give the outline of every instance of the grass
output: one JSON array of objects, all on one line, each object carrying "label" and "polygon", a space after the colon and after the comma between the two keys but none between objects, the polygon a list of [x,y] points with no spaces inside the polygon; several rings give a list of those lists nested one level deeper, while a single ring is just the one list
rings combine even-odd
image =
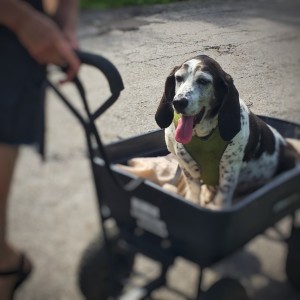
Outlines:
[{"label": "grass", "polygon": [[174,2],[176,2],[176,0],[81,0],[80,4],[81,8],[97,9],[118,8],[127,6],[142,5],[160,4],[164,4]]}]

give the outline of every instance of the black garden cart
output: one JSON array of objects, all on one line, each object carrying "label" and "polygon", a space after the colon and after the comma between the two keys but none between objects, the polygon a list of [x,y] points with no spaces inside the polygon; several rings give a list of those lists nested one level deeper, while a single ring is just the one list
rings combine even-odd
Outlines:
[{"label": "black garden cart", "polygon": [[[243,246],[253,238],[275,224],[284,217],[290,215],[292,219],[291,234],[287,240],[288,248],[286,271],[288,279],[296,288],[300,288],[300,228],[296,227],[295,216],[296,211],[300,206],[300,167],[295,168],[278,176],[268,184],[248,195],[230,209],[222,211],[213,211],[199,207],[180,197],[166,191],[152,183],[125,172],[115,166],[118,163],[126,164],[129,159],[135,157],[145,157],[162,156],[168,153],[164,140],[164,132],[160,130],[107,145],[103,145],[94,121],[105,112],[117,99],[123,88],[121,76],[115,66],[101,56],[79,52],[78,55],[82,63],[98,68],[108,80],[111,95],[103,105],[94,112],[90,111],[84,88],[77,77],[74,81],[84,105],[86,116],[82,116],[72,103],[50,82],[48,82],[82,125],[85,133],[94,180],[98,198],[100,218],[104,236],[96,238],[87,248],[82,259],[79,272],[80,289],[87,300],[121,299],[126,300],[151,299],[152,291],[167,285],[166,274],[178,256],[198,264],[199,268],[198,292],[195,300],[244,300],[249,299],[244,288],[237,280],[226,278],[219,280],[206,291],[202,291],[201,282],[206,269]],[[143,285],[129,288],[128,279],[133,272],[134,257],[138,254],[142,254],[160,263],[160,274]],[[285,137],[300,138],[300,125],[272,118],[262,117],[262,119],[274,127]]]}]

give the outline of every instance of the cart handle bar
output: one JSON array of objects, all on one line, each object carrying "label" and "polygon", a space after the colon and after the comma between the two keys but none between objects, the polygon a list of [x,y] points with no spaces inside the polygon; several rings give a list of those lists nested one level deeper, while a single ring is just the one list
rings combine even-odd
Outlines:
[{"label": "cart handle bar", "polygon": [[84,64],[96,67],[97,68],[104,74],[109,84],[111,93],[114,94],[119,94],[124,88],[123,82],[120,74],[116,67],[109,61],[105,58],[99,55],[84,52],[80,51],[76,51],[76,53],[80,61]]},{"label": "cart handle bar", "polygon": [[69,109],[82,125],[85,130],[89,150],[91,157],[94,157],[94,152],[91,141],[91,134],[95,138],[99,151],[105,163],[105,167],[116,184],[125,191],[132,191],[144,181],[140,178],[135,179],[124,185],[115,175],[110,166],[110,162],[108,156],[104,147],[97,129],[95,125],[95,120],[105,112],[109,107],[115,103],[124,87],[122,79],[120,74],[116,67],[112,63],[102,56],[84,52],[76,51],[76,53],[82,64],[90,65],[99,69],[105,76],[109,84],[111,95],[94,113],[91,113],[86,96],[85,90],[80,80],[76,77],[72,80],[77,89],[84,105],[88,120],[80,114],[78,110],[74,106],[67,98],[51,81],[47,80],[48,85],[52,88],[59,97]]}]

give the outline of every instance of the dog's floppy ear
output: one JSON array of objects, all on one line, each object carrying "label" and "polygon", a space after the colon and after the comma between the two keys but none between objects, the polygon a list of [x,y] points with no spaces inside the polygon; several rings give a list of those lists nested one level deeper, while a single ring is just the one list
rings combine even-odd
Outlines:
[{"label": "dog's floppy ear", "polygon": [[172,102],[175,95],[175,75],[174,77],[175,72],[180,68],[176,66],[171,72],[167,78],[165,83],[165,87],[163,95],[155,115],[155,119],[157,123],[160,128],[167,128],[171,124],[173,120],[174,114],[172,106]]},{"label": "dog's floppy ear", "polygon": [[219,130],[221,137],[224,141],[231,141],[235,135],[241,130],[240,112],[239,93],[234,85],[232,77],[228,74],[224,72],[224,75],[222,79],[221,98],[222,96],[221,105],[218,117],[218,124]]}]

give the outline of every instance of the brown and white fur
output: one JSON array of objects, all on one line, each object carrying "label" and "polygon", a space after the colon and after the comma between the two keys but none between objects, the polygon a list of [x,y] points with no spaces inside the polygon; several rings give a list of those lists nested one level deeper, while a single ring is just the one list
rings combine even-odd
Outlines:
[{"label": "brown and white fur", "polygon": [[[189,189],[187,198],[203,206],[212,206],[218,208],[229,208],[232,203],[233,195],[238,191],[242,193],[247,192],[254,187],[261,186],[277,174],[294,167],[299,159],[298,153],[284,139],[276,130],[265,123],[250,111],[243,101],[239,98],[239,94],[230,75],[225,72],[216,61],[205,55],[200,55],[186,61],[182,65],[175,67],[167,78],[163,95],[155,116],[157,124],[162,128],[166,128],[165,137],[168,150],[176,155],[187,181]],[[215,186],[208,186],[201,183],[201,167],[194,161],[181,143],[175,140],[175,127],[173,123],[174,108],[181,116],[194,116],[192,134],[201,137],[209,136],[217,126],[222,139],[229,142],[221,158],[219,166],[219,184]]]}]

